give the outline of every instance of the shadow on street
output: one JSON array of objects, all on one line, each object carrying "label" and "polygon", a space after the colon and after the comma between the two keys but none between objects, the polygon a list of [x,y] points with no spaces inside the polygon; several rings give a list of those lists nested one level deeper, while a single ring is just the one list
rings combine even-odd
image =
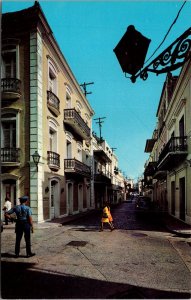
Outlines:
[{"label": "shadow on street", "polygon": [[[2,261],[1,293],[1,297],[5,299],[16,299],[15,296],[19,299],[72,299],[76,298],[85,299],[95,298],[106,299],[148,299],[189,299],[190,295],[186,293],[171,292],[159,290],[137,287],[130,285],[103,281],[86,278],[75,276],[71,276],[67,274],[54,274],[47,272],[43,272],[40,270],[30,269],[34,267],[34,263],[9,262]],[[119,293],[118,291],[124,291]]]}]

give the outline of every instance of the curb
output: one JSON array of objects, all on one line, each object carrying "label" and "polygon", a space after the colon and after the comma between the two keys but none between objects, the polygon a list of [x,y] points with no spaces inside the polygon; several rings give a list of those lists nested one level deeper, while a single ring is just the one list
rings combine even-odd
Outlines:
[{"label": "curb", "polygon": [[189,238],[191,237],[191,232],[189,233],[188,233],[184,231],[180,231],[173,229],[167,225],[165,225],[166,229],[171,233],[176,235],[180,237]]}]

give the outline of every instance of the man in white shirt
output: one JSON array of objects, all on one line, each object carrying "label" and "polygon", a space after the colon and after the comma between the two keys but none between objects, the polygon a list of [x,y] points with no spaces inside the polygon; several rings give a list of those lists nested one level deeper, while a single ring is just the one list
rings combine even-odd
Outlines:
[{"label": "man in white shirt", "polygon": [[[3,209],[5,213],[10,210],[12,205],[11,206],[11,202],[10,199],[6,197],[5,200],[4,206]],[[8,220],[11,220],[5,216],[5,225],[8,225]],[[11,221],[13,222],[12,219]]]}]

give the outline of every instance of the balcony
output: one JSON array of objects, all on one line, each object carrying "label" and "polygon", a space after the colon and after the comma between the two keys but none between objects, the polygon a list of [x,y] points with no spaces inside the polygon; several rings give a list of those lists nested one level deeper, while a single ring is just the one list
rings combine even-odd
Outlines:
[{"label": "balcony", "polygon": [[157,167],[159,171],[160,170],[166,170],[170,171],[171,170],[182,162],[183,162],[188,153],[187,148],[187,137],[185,136],[181,137],[172,137],[165,146],[161,153],[160,153]]},{"label": "balcony", "polygon": [[2,166],[19,166],[20,164],[20,149],[16,148],[1,148],[1,160]]},{"label": "balcony", "polygon": [[149,162],[145,169],[144,174],[146,176],[153,176],[155,173],[157,169],[157,162]]},{"label": "balcony", "polygon": [[69,125],[82,139],[86,140],[90,138],[90,129],[80,115],[75,109],[65,109],[64,112],[64,123]]},{"label": "balcony", "polygon": [[60,155],[57,153],[51,151],[47,151],[47,160],[49,168],[52,169],[56,171],[60,169]]},{"label": "balcony", "polygon": [[90,167],[80,161],[79,161],[74,158],[75,159],[65,159],[64,162],[64,167],[65,173],[71,174],[74,175],[81,175],[85,177],[90,177],[91,175],[91,171]]},{"label": "balcony", "polygon": [[1,87],[2,99],[5,100],[15,100],[19,98],[20,98],[21,94],[21,81],[19,79],[13,78],[2,78],[1,81]]},{"label": "balcony", "polygon": [[111,173],[108,172],[105,174],[102,172],[98,173],[95,173],[94,176],[94,183],[97,184],[101,184],[110,185],[111,183]]},{"label": "balcony", "polygon": [[98,159],[100,161],[104,163],[111,163],[111,160],[107,154],[102,150],[94,150],[93,153],[94,153],[94,157]]},{"label": "balcony", "polygon": [[51,111],[52,112],[57,116],[60,115],[60,101],[56,95],[52,92],[51,91],[47,91],[47,105],[48,107]]}]

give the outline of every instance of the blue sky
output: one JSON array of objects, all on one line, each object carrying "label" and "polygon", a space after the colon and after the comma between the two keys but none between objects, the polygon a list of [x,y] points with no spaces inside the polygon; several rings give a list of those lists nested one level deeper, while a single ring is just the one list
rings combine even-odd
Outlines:
[{"label": "blue sky", "polygon": [[[184,1],[86,1],[39,1],[39,2],[58,43],[79,84],[86,82],[95,82],[87,88],[93,93],[86,96],[95,112],[94,118],[105,117],[102,129],[102,137],[106,139],[110,146],[117,148],[115,152],[119,160],[119,167],[127,176],[135,179],[143,173],[144,167],[148,154],[144,153],[146,139],[151,138],[156,124],[156,113],[164,80],[166,75],[157,75],[150,74],[146,81],[139,80],[134,84],[124,76],[113,50],[125,32],[128,26],[132,25],[145,36],[151,39],[147,57],[148,59],[163,39]],[[179,17],[162,46],[153,58],[158,55],[187,29],[191,26],[191,2],[188,1],[182,10]],[[26,8],[33,5],[34,1],[16,1],[2,0],[2,12],[10,12]],[[93,130],[99,135],[98,124],[93,120]]]}]

